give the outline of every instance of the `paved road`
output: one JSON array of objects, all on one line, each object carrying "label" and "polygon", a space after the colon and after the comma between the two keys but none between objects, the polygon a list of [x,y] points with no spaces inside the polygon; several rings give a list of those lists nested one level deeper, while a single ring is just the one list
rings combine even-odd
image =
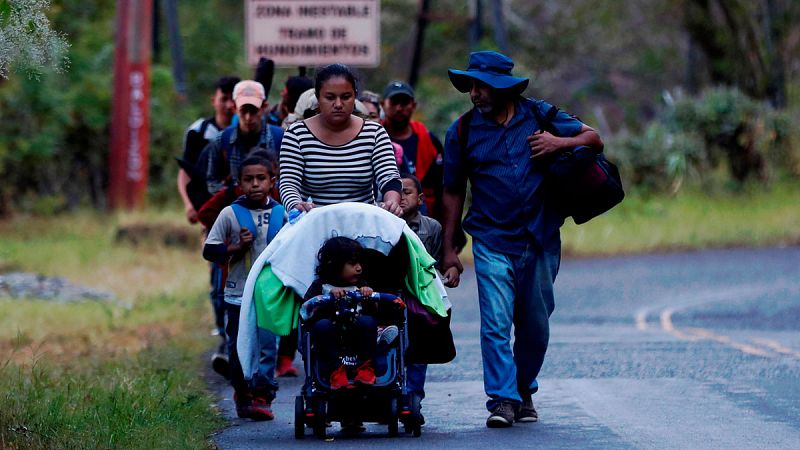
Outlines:
[{"label": "paved road", "polygon": [[478,338],[478,315],[474,274],[468,268],[462,286],[450,292],[454,303],[453,329],[459,354],[451,365],[431,366],[423,409],[427,421],[421,439],[403,435],[393,439],[386,436],[385,427],[370,427],[367,433],[352,438],[333,432],[334,443],[321,443],[309,437],[302,441],[293,440],[293,398],[299,390],[299,380],[283,380],[275,408],[277,420],[265,424],[236,419],[227,390],[220,405],[232,424],[214,438],[221,449],[314,447],[334,445],[338,448],[387,448],[400,445],[406,448],[587,448],[740,449],[763,448],[800,449],[800,248],[714,251],[605,259],[564,261],[558,278],[550,348],[540,379],[542,390],[534,398],[542,420],[536,424],[517,424],[511,429],[487,429]]}]

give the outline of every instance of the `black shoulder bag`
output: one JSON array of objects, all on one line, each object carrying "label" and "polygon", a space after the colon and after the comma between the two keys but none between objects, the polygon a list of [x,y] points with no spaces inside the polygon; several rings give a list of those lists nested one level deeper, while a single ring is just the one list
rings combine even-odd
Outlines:
[{"label": "black shoulder bag", "polygon": [[[582,224],[608,211],[623,200],[624,192],[618,168],[606,159],[602,151],[584,146],[580,146],[573,149],[560,152],[547,160],[546,182],[550,197],[565,217],[571,216],[576,224]],[[558,112],[558,107],[552,106],[543,117],[537,103],[533,105],[532,111],[542,129],[556,136],[560,136],[552,122]]]}]

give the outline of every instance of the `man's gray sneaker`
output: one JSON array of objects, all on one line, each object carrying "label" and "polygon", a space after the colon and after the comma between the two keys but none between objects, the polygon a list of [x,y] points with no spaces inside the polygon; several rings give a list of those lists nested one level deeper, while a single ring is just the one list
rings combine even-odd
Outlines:
[{"label": "man's gray sneaker", "polygon": [[517,422],[538,422],[538,414],[534,407],[532,399],[530,395],[526,396],[523,396],[523,400],[517,409],[515,418]]},{"label": "man's gray sneaker", "polygon": [[513,403],[504,401],[498,404],[487,419],[486,424],[488,428],[503,428],[512,426],[515,418],[515,406]]}]

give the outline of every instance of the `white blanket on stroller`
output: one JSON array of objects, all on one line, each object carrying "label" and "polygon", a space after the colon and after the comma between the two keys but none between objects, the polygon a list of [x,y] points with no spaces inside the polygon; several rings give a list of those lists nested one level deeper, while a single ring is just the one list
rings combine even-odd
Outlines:
[{"label": "white blanket on stroller", "polygon": [[[284,227],[253,263],[244,287],[237,342],[237,349],[245,378],[250,380],[258,369],[259,354],[256,311],[254,300],[254,291],[256,280],[266,264],[270,264],[273,272],[281,282],[302,297],[315,278],[316,258],[321,245],[331,237],[343,236],[357,240],[362,246],[387,254],[403,235],[422,244],[416,234],[406,225],[405,221],[374,205],[348,202],[313,209],[296,223]],[[437,276],[434,283],[448,310],[452,307],[441,279]]]}]

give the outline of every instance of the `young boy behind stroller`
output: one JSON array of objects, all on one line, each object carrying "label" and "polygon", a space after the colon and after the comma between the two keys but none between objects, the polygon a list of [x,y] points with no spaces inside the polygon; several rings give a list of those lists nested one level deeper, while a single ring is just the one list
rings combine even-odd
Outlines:
[{"label": "young boy behind stroller", "polygon": [[[371,385],[376,382],[375,363],[378,335],[377,304],[367,299],[374,293],[363,277],[363,247],[355,240],[343,237],[334,237],[324,243],[318,254],[317,278],[309,288],[304,297],[306,301],[318,296],[328,294],[333,301],[307,302],[307,322],[310,326],[312,343],[315,347],[320,369],[320,376],[324,378],[329,375],[330,385],[333,390],[354,386],[350,383],[351,378],[356,384]],[[344,324],[336,322],[337,301],[345,298],[351,291],[358,291],[362,297],[361,312],[348,324],[350,329],[344,336],[340,331]],[[396,325],[381,329],[381,339],[390,343],[398,334]],[[353,355],[342,355],[341,343],[350,348]]]}]

